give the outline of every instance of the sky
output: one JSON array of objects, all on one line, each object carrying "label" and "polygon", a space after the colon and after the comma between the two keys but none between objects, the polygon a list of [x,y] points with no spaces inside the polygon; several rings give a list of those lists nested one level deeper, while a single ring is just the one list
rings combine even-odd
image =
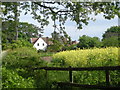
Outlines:
[{"label": "sky", "polygon": [[[102,35],[104,34],[106,30],[112,26],[117,26],[118,24],[118,19],[117,15],[114,19],[108,20],[103,18],[105,17],[101,16],[104,14],[100,14],[96,16],[92,16],[94,15],[91,16],[96,18],[96,21],[89,21],[89,23],[86,27],[86,25],[83,26],[83,29],[79,30],[76,29],[77,27],[75,23],[76,22],[73,22],[69,20],[65,23],[65,28],[66,26],[65,30],[71,38],[73,40],[74,40],[78,41],[79,37],[83,35],[86,35],[92,37],[100,37],[98,38],[102,39]],[[40,27],[40,25],[36,20],[32,19],[32,17],[29,12],[27,15],[24,15],[23,12],[20,16],[20,22],[28,22],[28,23],[36,25],[36,26]],[[43,35],[43,37],[51,37],[51,33],[52,33],[54,29],[53,27],[53,23],[50,19],[50,22],[48,26],[46,27],[45,28]]]}]

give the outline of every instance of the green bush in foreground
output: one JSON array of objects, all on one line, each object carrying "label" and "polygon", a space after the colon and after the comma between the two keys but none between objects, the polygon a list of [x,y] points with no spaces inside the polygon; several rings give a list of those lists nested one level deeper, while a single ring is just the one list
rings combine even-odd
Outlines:
[{"label": "green bush in foreground", "polygon": [[12,70],[9,70],[4,67],[2,69],[2,87],[5,88],[34,88],[34,81],[31,77],[27,78],[24,78],[21,76],[16,72]]},{"label": "green bush in foreground", "polygon": [[[42,86],[44,82],[42,84],[40,80],[42,78],[44,78],[44,73],[41,73],[33,71],[32,68],[37,67],[41,67],[46,65],[46,62],[45,62],[41,60],[40,61],[40,57],[36,50],[31,48],[25,47],[21,48],[19,48],[9,51],[6,57],[4,57],[2,61],[3,61],[2,68],[2,87],[5,88],[38,88],[36,87],[40,85]],[[40,76],[42,77],[38,78],[36,77]],[[39,84],[38,82],[39,80]]]},{"label": "green bush in foreground", "polygon": [[32,48],[22,47],[24,48],[18,48],[14,50],[9,51],[6,57],[2,60],[3,62],[3,66],[9,67],[12,68],[21,68],[30,67],[28,68],[37,66],[41,65],[39,66],[43,65],[43,61],[39,59],[41,58],[40,57],[36,50]]}]

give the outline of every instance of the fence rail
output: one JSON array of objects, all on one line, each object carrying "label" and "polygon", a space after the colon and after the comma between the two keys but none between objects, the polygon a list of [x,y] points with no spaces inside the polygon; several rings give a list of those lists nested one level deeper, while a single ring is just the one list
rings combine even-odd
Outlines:
[{"label": "fence rail", "polygon": [[101,70],[120,70],[120,66],[112,66],[98,67],[82,67],[84,68],[80,67],[82,68],[77,68],[76,66],[76,68],[69,66],[71,67],[64,67],[66,68],[62,67],[45,67],[33,68],[33,70],[38,70],[42,69],[47,70],[55,70],[60,71],[58,70],[63,71],[70,71],[68,70],[77,71],[91,71],[98,70],[96,71]]},{"label": "fence rail", "polygon": [[[54,71],[52,70],[61,71],[69,71],[69,83],[63,82],[58,82],[57,84],[60,86],[66,86],[64,85],[79,87],[96,88],[100,89],[104,88],[102,89],[107,88],[120,88],[120,87],[114,87],[110,86],[110,72],[109,71],[113,70],[111,71],[116,70],[120,70],[120,66],[112,66],[98,67],[85,67],[77,68],[76,66],[76,68],[69,66],[71,67],[44,67],[34,68],[31,70],[39,70],[43,69],[46,70],[46,79],[47,77],[47,71]],[[105,71],[106,76],[105,74],[106,79],[105,77],[106,81],[106,85],[108,86],[104,86],[92,85],[84,85],[73,83],[73,78],[72,71],[101,71],[99,70]]]}]

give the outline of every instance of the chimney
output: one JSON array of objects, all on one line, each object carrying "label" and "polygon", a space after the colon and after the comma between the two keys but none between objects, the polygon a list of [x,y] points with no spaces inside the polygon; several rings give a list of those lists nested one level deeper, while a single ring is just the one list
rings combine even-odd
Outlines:
[{"label": "chimney", "polygon": [[41,36],[43,35],[39,34],[39,38],[43,37]]},{"label": "chimney", "polygon": [[49,46],[49,39],[50,38],[46,37],[46,42]]}]

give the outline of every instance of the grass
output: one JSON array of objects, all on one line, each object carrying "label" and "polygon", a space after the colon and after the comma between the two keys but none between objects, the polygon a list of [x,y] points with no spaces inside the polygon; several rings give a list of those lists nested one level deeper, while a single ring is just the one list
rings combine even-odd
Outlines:
[{"label": "grass", "polygon": [[40,57],[42,57],[53,56],[53,54],[56,54],[53,52],[39,52]]}]

